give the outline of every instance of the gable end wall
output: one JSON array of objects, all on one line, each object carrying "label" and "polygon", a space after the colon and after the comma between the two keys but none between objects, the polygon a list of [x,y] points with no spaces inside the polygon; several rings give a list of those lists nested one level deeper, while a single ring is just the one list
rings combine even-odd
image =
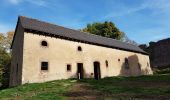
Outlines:
[{"label": "gable end wall", "polygon": [[22,76],[22,70],[23,54],[23,46],[24,42],[23,44],[24,40],[24,30],[21,25],[22,24],[18,22],[18,26],[17,24],[15,35],[12,46],[12,56],[11,60],[10,75],[10,81],[9,85],[12,86],[20,85],[22,82],[22,78],[21,80]]}]

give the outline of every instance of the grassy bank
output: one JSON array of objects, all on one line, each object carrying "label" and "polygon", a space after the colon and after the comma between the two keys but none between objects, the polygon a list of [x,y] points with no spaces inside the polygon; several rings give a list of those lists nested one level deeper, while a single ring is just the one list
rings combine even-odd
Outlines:
[{"label": "grassy bank", "polygon": [[46,100],[51,99],[49,100],[68,99],[88,99],[101,98],[106,99],[104,98],[119,99],[129,98],[152,99],[166,99],[168,100],[170,97],[170,74],[165,74],[163,75],[144,76],[134,77],[112,77],[106,78],[99,80],[89,79],[85,79],[77,81],[72,79],[64,80],[53,81],[44,83],[28,84],[12,88],[1,90],[0,91],[0,99],[12,99],[19,100],[17,99],[36,100]]},{"label": "grassy bank", "polygon": [[16,87],[2,90],[0,90],[0,100],[3,99],[12,99],[19,100],[17,99],[22,100],[24,99],[29,100],[43,100],[64,99],[64,96],[63,98],[62,93],[66,92],[68,88],[69,87],[75,83],[77,81],[73,80],[60,80],[58,81],[54,81],[43,83],[26,84],[21,86]]},{"label": "grassy bank", "polygon": [[165,74],[167,75],[160,75],[148,76],[130,77],[112,77],[101,79],[100,81],[91,79],[86,79],[79,81],[81,82],[90,84],[93,88],[98,90],[110,93],[126,93],[141,94],[139,93],[146,94],[156,94],[154,95],[161,94],[170,94],[170,74]]}]

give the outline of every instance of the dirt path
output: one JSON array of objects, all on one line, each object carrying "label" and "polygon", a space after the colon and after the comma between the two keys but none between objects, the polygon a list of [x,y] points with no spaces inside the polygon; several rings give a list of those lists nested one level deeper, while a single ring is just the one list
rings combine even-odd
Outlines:
[{"label": "dirt path", "polygon": [[[91,88],[91,86],[90,86],[86,83],[80,83],[73,85],[68,91],[68,92],[63,95],[66,96],[68,100],[114,100],[112,99],[117,100],[125,100],[123,99],[128,100],[170,100],[170,96],[160,95],[154,96],[156,95],[144,95],[128,94],[124,93],[118,94],[114,94],[104,93],[100,91],[97,91]],[[155,86],[158,87],[160,86]]]},{"label": "dirt path", "polygon": [[79,84],[74,85],[68,90],[70,91],[64,94],[67,98],[68,97],[69,100],[97,100],[101,99],[102,95],[102,93],[92,89],[89,85],[83,83],[79,83]]}]

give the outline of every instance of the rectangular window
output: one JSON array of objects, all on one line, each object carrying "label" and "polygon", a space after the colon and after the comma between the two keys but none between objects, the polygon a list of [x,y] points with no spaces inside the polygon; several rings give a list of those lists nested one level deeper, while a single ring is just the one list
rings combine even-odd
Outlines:
[{"label": "rectangular window", "polygon": [[41,62],[41,70],[48,70],[48,62]]},{"label": "rectangular window", "polygon": [[71,65],[69,64],[67,64],[67,71],[71,71]]}]

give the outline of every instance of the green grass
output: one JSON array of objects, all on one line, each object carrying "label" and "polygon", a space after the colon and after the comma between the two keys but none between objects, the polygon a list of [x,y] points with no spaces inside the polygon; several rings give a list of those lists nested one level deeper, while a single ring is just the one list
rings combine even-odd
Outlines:
[{"label": "green grass", "polygon": [[89,79],[85,79],[80,81],[81,82],[90,84],[92,88],[98,90],[98,91],[102,91],[106,93],[114,94],[118,94],[122,93],[127,94],[134,94],[139,95],[137,94],[144,95],[166,95],[170,94],[170,74],[166,74],[164,75],[158,75],[148,76],[130,77],[110,77],[102,79],[98,81],[98,80]]},{"label": "green grass", "polygon": [[63,98],[62,93],[66,92],[68,88],[69,87],[75,83],[75,81],[70,79],[71,80],[62,80],[54,81],[43,83],[39,83],[27,84],[20,86],[12,88],[1,90],[0,91],[0,99],[11,99],[15,98],[17,100],[17,99],[21,99],[21,100],[23,99],[28,100],[26,99],[33,100],[47,100],[60,99],[64,99],[64,96]]},{"label": "green grass", "polygon": [[98,80],[90,79],[85,79],[78,81],[71,79],[54,81],[43,83],[39,83],[27,84],[20,86],[6,89],[0,90],[0,100],[3,99],[12,99],[19,100],[17,99],[24,100],[54,100],[67,99],[66,95],[63,94],[65,94],[73,90],[75,90],[71,87],[78,85],[76,84],[83,84],[89,86],[92,91],[97,91],[101,93],[104,98],[108,96],[112,98],[122,98],[122,95],[126,97],[136,97],[151,96],[155,97],[160,96],[166,96],[170,97],[170,74],[166,74],[162,75],[145,76],[133,77],[110,77]]}]

